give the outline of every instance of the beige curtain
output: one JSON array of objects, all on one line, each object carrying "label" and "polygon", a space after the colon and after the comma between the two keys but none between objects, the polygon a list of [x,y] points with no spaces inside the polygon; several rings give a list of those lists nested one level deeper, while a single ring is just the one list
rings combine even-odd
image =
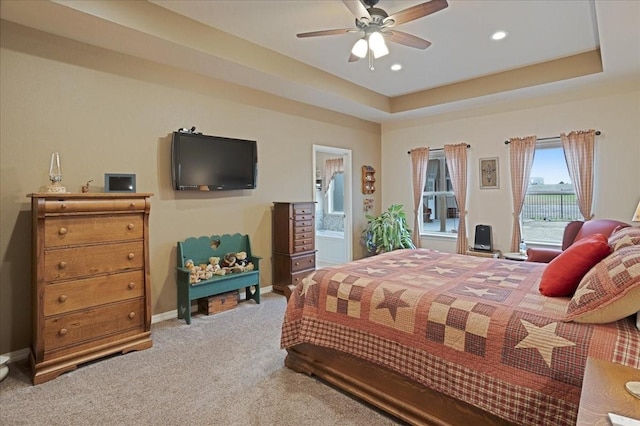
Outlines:
[{"label": "beige curtain", "polygon": [[595,130],[589,130],[585,131],[572,131],[567,135],[563,133],[560,135],[562,142],[565,156],[570,177],[573,183],[580,211],[585,220],[590,220],[593,216],[592,212],[593,190],[593,168],[595,136]]},{"label": "beige curtain", "polygon": [[530,136],[523,138],[510,138],[510,158],[511,180],[513,207],[513,226],[510,252],[516,252],[519,250],[519,245],[522,238],[520,222],[520,215],[523,207],[528,185],[536,147],[536,136]]},{"label": "beige curtain", "polygon": [[325,194],[328,190],[331,180],[336,175],[334,174],[340,173],[344,171],[343,160],[341,157],[336,159],[329,159],[325,161],[324,166],[323,187],[323,191]]},{"label": "beige curtain", "polygon": [[459,212],[459,222],[457,236],[456,250],[458,254],[465,254],[467,250],[466,217],[467,169],[467,143],[461,143],[453,145],[444,145],[444,151],[451,181]]},{"label": "beige curtain", "polygon": [[426,181],[426,175],[429,158],[429,147],[421,147],[410,151],[412,166],[413,201],[414,203],[414,221],[412,233],[412,239],[415,246],[420,248],[420,232],[419,221],[420,205],[422,201],[422,195]]}]

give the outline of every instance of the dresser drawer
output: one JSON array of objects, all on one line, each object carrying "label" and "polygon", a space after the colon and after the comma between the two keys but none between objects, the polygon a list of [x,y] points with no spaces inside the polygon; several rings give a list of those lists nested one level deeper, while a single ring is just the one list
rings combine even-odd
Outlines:
[{"label": "dresser drawer", "polygon": [[303,233],[298,233],[294,234],[294,238],[295,244],[299,244],[306,245],[313,244],[315,235],[313,235],[315,234],[310,232],[307,232]]},{"label": "dresser drawer", "polygon": [[43,308],[45,317],[81,309],[144,296],[144,272],[141,270],[116,274],[105,275],[97,277],[47,285],[44,287]]},{"label": "dresser drawer", "polygon": [[315,231],[313,225],[309,224],[308,224],[304,226],[294,226],[294,227],[293,231],[295,235],[304,234],[310,234],[314,235]]},{"label": "dresser drawer", "polygon": [[291,276],[291,284],[295,286],[299,284],[304,278],[313,272],[313,270],[307,270],[301,272],[293,273]]},{"label": "dresser drawer", "polygon": [[291,257],[291,272],[293,273],[306,270],[315,268],[315,252],[307,255],[301,256]]},{"label": "dresser drawer", "polygon": [[50,281],[83,277],[98,274],[119,272],[134,269],[142,269],[144,262],[144,244],[142,240],[137,242],[117,243],[106,245],[101,245],[45,250],[44,257],[44,281]]},{"label": "dresser drawer", "polygon": [[294,223],[294,227],[295,231],[297,231],[302,228],[312,228],[313,226],[313,220],[296,220]]},{"label": "dresser drawer", "polygon": [[80,244],[130,240],[143,238],[143,217],[140,213],[119,215],[65,216],[53,217],[45,222],[45,248],[75,245]]},{"label": "dresser drawer", "polygon": [[306,244],[308,245],[300,244],[295,244],[294,247],[294,251],[293,249],[294,254],[298,253],[302,253],[307,252],[314,250],[314,245],[312,244]]},{"label": "dresser drawer", "polygon": [[141,212],[145,211],[147,200],[140,198],[124,198],[120,199],[83,199],[47,200],[45,204],[45,214],[90,212],[119,211],[117,212],[128,211],[137,211]]},{"label": "dresser drawer", "polygon": [[143,299],[137,299],[132,301],[109,305],[45,319],[43,333],[44,347],[49,351],[97,338],[109,334],[114,334],[126,330],[136,328],[143,328],[145,316]]},{"label": "dresser drawer", "polygon": [[314,205],[310,203],[303,203],[301,204],[294,204],[293,208],[294,212],[294,215],[298,216],[299,215],[310,215],[314,214]]}]

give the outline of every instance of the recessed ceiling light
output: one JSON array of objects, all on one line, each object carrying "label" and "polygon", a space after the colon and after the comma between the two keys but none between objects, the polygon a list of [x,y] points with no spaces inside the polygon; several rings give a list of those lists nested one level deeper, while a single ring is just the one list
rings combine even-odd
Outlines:
[{"label": "recessed ceiling light", "polygon": [[491,37],[492,40],[501,40],[507,37],[508,33],[505,31],[496,31]]},{"label": "recessed ceiling light", "polygon": [[402,65],[400,64],[394,64],[390,67],[392,71],[398,71],[402,69]]}]

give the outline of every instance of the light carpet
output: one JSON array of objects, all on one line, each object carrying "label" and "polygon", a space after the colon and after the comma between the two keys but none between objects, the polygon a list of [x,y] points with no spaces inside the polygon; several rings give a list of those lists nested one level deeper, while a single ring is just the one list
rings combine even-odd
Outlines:
[{"label": "light carpet", "polygon": [[177,319],[160,322],[152,326],[153,347],[147,350],[109,357],[82,366],[53,380],[37,386],[31,386],[29,367],[26,361],[12,364],[7,378],[0,383],[0,425],[157,425],[180,424],[227,425],[397,425],[397,421],[374,409],[313,378],[290,370],[284,366],[285,351],[279,347],[281,325],[286,305],[285,297],[272,293],[265,293],[259,306],[252,301],[240,303],[237,308],[211,316],[195,315],[190,326]]}]

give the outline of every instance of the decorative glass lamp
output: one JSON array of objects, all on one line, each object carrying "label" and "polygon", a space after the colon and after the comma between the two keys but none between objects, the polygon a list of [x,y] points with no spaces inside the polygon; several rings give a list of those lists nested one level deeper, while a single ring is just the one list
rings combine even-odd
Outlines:
[{"label": "decorative glass lamp", "polygon": [[53,184],[46,186],[46,191],[50,193],[66,193],[66,188],[61,185],[62,175],[61,167],[60,162],[60,156],[58,152],[54,152],[51,156],[50,168],[49,175],[49,179]]}]

